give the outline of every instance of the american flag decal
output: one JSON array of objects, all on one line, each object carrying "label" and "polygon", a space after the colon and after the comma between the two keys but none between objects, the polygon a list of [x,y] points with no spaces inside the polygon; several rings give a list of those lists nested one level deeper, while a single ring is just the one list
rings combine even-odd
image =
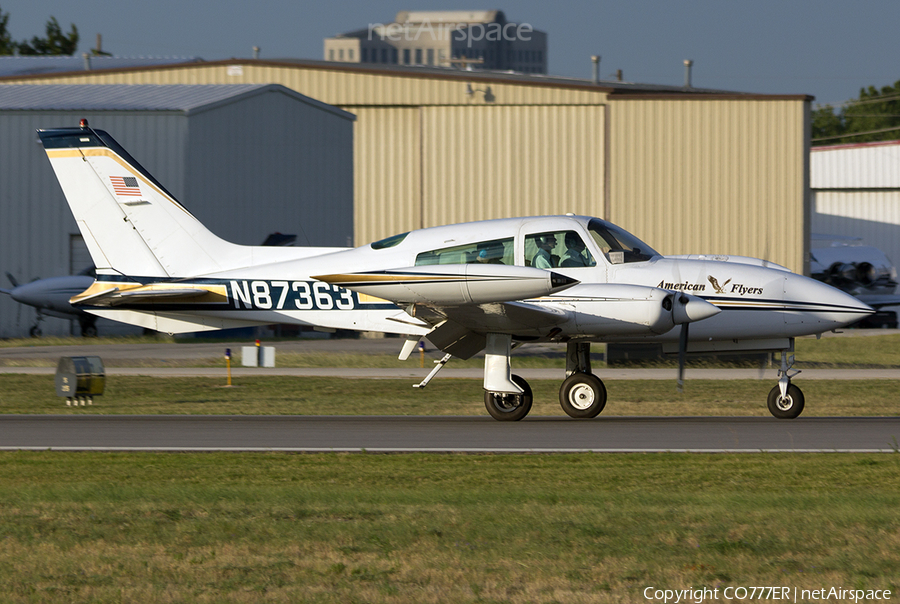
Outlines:
[{"label": "american flag decal", "polygon": [[140,196],[141,194],[137,179],[133,177],[109,176],[115,193],[120,196]]}]

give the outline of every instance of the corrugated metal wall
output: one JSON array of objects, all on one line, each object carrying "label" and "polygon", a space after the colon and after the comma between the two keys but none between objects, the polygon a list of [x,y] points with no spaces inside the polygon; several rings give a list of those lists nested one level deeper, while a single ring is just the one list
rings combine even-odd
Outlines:
[{"label": "corrugated metal wall", "polygon": [[421,223],[421,194],[420,109],[407,107],[352,108],[357,117],[354,136],[355,230],[355,244],[360,245],[419,227]]},{"label": "corrugated metal wall", "polygon": [[604,150],[604,106],[531,106],[423,107],[424,226],[522,215],[575,213],[602,216],[604,204],[603,154]]},{"label": "corrugated metal wall", "polygon": [[227,240],[247,245],[260,245],[268,234],[276,232],[298,234],[297,245],[326,246],[349,246],[353,237],[353,122],[279,92],[265,92],[204,112],[190,115],[186,159],[188,177],[183,184],[185,202],[209,228]]},{"label": "corrugated metal wall", "polygon": [[869,143],[831,147],[814,147],[811,152],[811,189],[847,189],[900,188],[900,141]]},{"label": "corrugated metal wall", "polygon": [[848,190],[836,191],[814,191],[813,196],[815,209],[812,219],[812,233],[823,235],[849,237],[858,237],[862,239],[860,243],[882,249],[894,263],[900,262],[900,190],[870,191]]},{"label": "corrugated metal wall", "polygon": [[611,111],[611,181],[610,220],[635,233],[663,254],[712,253],[763,257],[801,273],[808,266],[808,101],[793,99],[743,100],[733,99],[612,99]]},{"label": "corrugated metal wall", "polygon": [[356,108],[356,240],[358,245],[411,229],[453,223],[521,215],[567,213],[602,215],[604,206],[604,156],[603,106],[479,106],[481,107]]}]

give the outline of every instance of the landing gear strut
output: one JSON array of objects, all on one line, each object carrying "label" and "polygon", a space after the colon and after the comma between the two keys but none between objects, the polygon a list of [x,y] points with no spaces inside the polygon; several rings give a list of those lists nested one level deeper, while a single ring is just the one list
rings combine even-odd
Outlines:
[{"label": "landing gear strut", "polygon": [[533,401],[532,391],[526,380],[517,375],[511,375],[509,359],[512,345],[511,336],[507,334],[488,333],[486,336],[484,386],[484,397],[486,409],[493,418],[500,421],[518,421],[525,417],[531,409]]},{"label": "landing gear strut", "polygon": [[607,398],[607,393],[602,381],[591,373],[590,360],[590,343],[570,342],[567,345],[566,361],[567,367],[567,378],[561,386],[559,393],[560,404],[565,413],[571,417],[581,419],[594,418],[604,409]]},{"label": "landing gear strut", "polygon": [[768,409],[773,416],[780,419],[793,419],[799,416],[803,410],[805,403],[805,399],[801,390],[791,383],[791,378],[799,374],[800,370],[792,370],[794,362],[794,340],[791,338],[791,348],[781,352],[781,365],[778,384],[769,393],[767,401]]}]

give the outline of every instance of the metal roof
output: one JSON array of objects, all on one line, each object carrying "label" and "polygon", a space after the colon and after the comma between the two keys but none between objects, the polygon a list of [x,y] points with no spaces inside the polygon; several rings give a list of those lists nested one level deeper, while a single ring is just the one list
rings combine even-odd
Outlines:
[{"label": "metal roof", "polygon": [[[448,79],[466,81],[491,82],[602,91],[619,98],[634,94],[649,99],[653,94],[683,96],[695,95],[699,98],[712,98],[716,96],[735,97],[747,99],[779,99],[801,98],[812,100],[808,95],[775,95],[681,86],[646,84],[624,81],[603,80],[596,82],[588,79],[540,74],[528,74],[510,71],[467,70],[445,67],[413,66],[341,62],[309,59],[287,58],[265,60],[233,58],[219,61],[199,61],[191,64],[175,63],[125,68],[93,69],[89,72],[80,69],[69,72],[49,75],[66,77],[90,74],[134,73],[153,70],[175,70],[194,67],[249,66],[339,71],[362,74],[402,77],[417,77],[427,79]],[[9,80],[40,79],[40,75],[26,76],[7,76]],[[0,84],[6,79],[0,72]]]},{"label": "metal roof", "polygon": [[199,62],[203,60],[198,57],[127,57],[105,56],[89,56],[87,66],[84,57],[74,56],[2,56],[0,60],[0,77],[13,76],[34,75],[65,72],[82,71],[89,65],[90,69],[118,69]]},{"label": "metal roof", "polygon": [[190,114],[206,110],[250,96],[268,92],[280,92],[308,104],[350,120],[356,120],[354,115],[296,92],[284,86],[275,84],[185,85],[114,84],[110,85],[86,85],[0,85],[0,110],[67,111],[178,111]]},{"label": "metal roof", "polygon": [[199,66],[228,65],[249,65],[294,67],[308,69],[323,69],[393,76],[411,76],[425,78],[442,78],[466,81],[504,82],[518,84],[597,89],[616,94],[641,93],[663,93],[713,95],[764,96],[790,96],[788,95],[762,95],[725,90],[667,85],[644,84],[617,80],[602,80],[598,82],[589,79],[543,74],[531,74],[518,72],[474,69],[470,70],[437,66],[414,66],[390,64],[361,63],[292,58],[267,59],[266,60],[234,59],[210,62],[202,62]]}]

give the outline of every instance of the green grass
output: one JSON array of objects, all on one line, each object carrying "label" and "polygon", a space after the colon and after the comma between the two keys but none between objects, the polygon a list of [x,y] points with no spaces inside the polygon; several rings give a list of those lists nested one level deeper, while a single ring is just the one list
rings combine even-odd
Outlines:
[{"label": "green grass", "polygon": [[811,338],[797,338],[795,348],[799,366],[846,366],[900,368],[900,334],[887,334],[885,335],[858,337],[832,337],[819,339]]},{"label": "green grass", "polygon": [[900,580],[900,456],[844,454],[463,456],[457,455],[95,454],[0,452],[0,586],[3,602],[410,602],[644,602],[642,589],[773,585],[815,589],[831,586],[898,591]]},{"label": "green grass", "polygon": [[152,336],[123,336],[88,338],[78,337],[65,337],[47,336],[36,338],[16,338],[0,339],[0,348],[33,347],[60,346],[89,346],[123,344],[143,344],[174,343],[176,339],[165,334],[160,333]]},{"label": "green grass", "polygon": [[[796,340],[796,368],[826,367],[869,368],[900,368],[900,334],[880,334],[854,337],[800,338]],[[125,344],[131,345],[140,344],[148,346],[146,357],[137,359],[104,359],[107,367],[224,367],[224,360],[218,351],[210,356],[187,359],[161,359],[153,356],[153,344],[173,344],[175,339],[161,335],[157,337],[95,338],[49,338],[0,340],[0,348],[47,346],[85,346]],[[277,366],[282,367],[418,368],[421,361],[419,353],[415,353],[406,361],[400,361],[395,354],[378,354],[301,352],[278,350],[278,340],[265,342],[276,347]],[[513,353],[513,366],[520,368],[565,368],[565,347],[560,345],[556,352],[536,354],[526,345]],[[698,367],[733,366],[737,364],[752,367],[758,366],[756,361],[724,362],[704,356],[688,359],[688,365]],[[55,366],[57,359],[28,359],[2,358],[0,362],[2,366]],[[451,367],[483,367],[483,358],[478,357],[467,360],[453,358]],[[640,362],[640,366],[676,367],[676,360],[674,356],[665,360]],[[429,367],[444,354],[431,348],[423,361]],[[594,353],[602,351],[602,345],[594,345]],[[396,339],[398,354],[402,341]],[[192,340],[181,340],[186,343],[196,343]],[[599,363],[599,356],[595,356],[595,362]]]},{"label": "green grass", "polygon": [[[198,378],[127,376],[108,376],[106,392],[89,407],[67,407],[63,399],[56,396],[53,375],[0,374],[0,413],[140,414],[428,415],[484,415],[482,381],[475,379],[437,379],[424,389],[412,389],[413,379],[358,379],[278,376],[234,378],[232,388],[226,388],[224,372],[221,379]],[[683,394],[676,393],[674,374],[672,380],[606,380],[609,399],[603,415],[671,416],[682,415],[769,416],[764,401],[774,384],[773,380],[688,380]],[[808,401],[803,416],[896,416],[900,411],[900,381],[890,380],[812,380],[804,382],[798,380]],[[535,399],[532,415],[562,415],[558,400],[559,381],[554,380],[535,380],[531,383]]]}]

